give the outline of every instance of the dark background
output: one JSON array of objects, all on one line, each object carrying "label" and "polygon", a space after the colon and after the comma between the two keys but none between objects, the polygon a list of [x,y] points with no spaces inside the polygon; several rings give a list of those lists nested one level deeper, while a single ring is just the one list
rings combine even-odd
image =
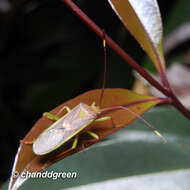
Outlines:
[{"label": "dark background", "polygon": [[[91,31],[69,10],[65,4],[58,1],[42,0],[41,1],[33,0],[27,1],[21,0],[14,1],[0,0],[0,61],[1,65],[0,70],[0,141],[1,145],[0,160],[1,165],[0,174],[1,183],[9,177],[15,154],[19,144],[19,140],[22,139],[32,126],[41,116],[43,112],[48,111],[60,104],[88,90],[101,87],[103,79],[103,54],[102,41]],[[106,0],[98,0],[94,1],[90,0],[77,0],[76,2],[82,10],[100,26],[138,62],[142,65],[144,58],[144,54],[141,50],[136,42],[128,33],[122,25]],[[131,88],[133,81],[130,67],[117,55],[111,49],[107,48],[108,57],[107,62],[108,69],[106,87],[112,87]],[[170,11],[179,2],[178,0],[168,1],[164,1],[160,0],[159,2],[164,24],[167,24],[167,19]]]}]

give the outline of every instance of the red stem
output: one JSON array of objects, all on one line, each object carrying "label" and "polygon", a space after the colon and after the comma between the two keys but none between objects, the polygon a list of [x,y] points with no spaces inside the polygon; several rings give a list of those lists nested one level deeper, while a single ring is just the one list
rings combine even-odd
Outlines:
[{"label": "red stem", "polygon": [[153,77],[149,75],[147,71],[146,71],[139,65],[117,44],[106,34],[105,34],[104,30],[103,30],[94,23],[79,7],[72,2],[72,0],[60,0],[64,2],[68,5],[68,6],[84,23],[93,31],[103,40],[105,38],[107,45],[109,45],[119,56],[123,58],[125,62],[126,62],[135,70],[141,75],[151,84],[164,94],[164,95],[169,96],[170,96],[170,91],[169,91],[162,86],[161,85],[160,83],[156,81]]},{"label": "red stem", "polygon": [[176,107],[183,115],[189,119],[190,119],[190,111],[185,107],[184,106],[175,95],[171,89],[171,96],[170,97],[172,101],[172,105]]},{"label": "red stem", "polygon": [[77,5],[72,2],[72,0],[60,0],[65,3],[66,3],[69,8],[84,22],[87,26],[99,36],[102,40],[105,39],[107,44],[121,57],[122,57],[125,62],[127,63],[142,76],[153,86],[161,92],[168,97],[170,97],[172,104],[185,116],[190,119],[190,111],[184,107],[176,97],[170,88],[165,88],[158,82],[146,71],[139,65],[115,42],[99,27],[80,9]]}]

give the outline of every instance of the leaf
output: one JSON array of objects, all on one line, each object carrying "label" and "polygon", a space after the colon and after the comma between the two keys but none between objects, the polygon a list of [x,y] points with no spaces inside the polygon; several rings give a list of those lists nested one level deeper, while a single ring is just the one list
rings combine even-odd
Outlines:
[{"label": "leaf", "polygon": [[[11,178],[9,189],[17,189],[27,179],[19,177],[15,180],[13,177],[14,171],[16,171],[20,173],[24,171],[35,172],[40,171],[46,168],[58,160],[53,160],[53,158],[59,153],[56,151],[50,155],[46,156],[38,156],[33,153],[32,149],[32,145],[29,145],[21,143],[16,156]],[[102,104],[102,108],[107,108],[113,106],[121,105],[129,107],[132,111],[140,115],[142,114],[155,105],[162,102],[162,99],[157,98],[149,96],[144,96],[136,94],[128,90],[122,89],[105,89],[104,96]],[[129,124],[136,119],[135,115],[129,113],[124,110],[119,110],[105,115],[110,115],[112,118],[116,127],[113,127],[112,121],[107,121],[95,123],[91,125],[91,127],[95,133],[99,136],[101,140]],[[93,101],[98,102],[101,90],[93,90],[85,93],[57,107],[50,112],[55,115],[65,104],[71,108],[73,108],[81,102],[91,105]],[[40,133],[52,124],[53,122],[43,117],[42,116],[28,133],[23,140],[26,141],[31,141],[37,138]],[[87,136],[81,135],[77,148],[63,155],[61,159],[80,151],[89,146],[97,142],[87,142]],[[60,152],[64,151],[64,149],[61,149]],[[61,114],[65,115],[65,112]]]},{"label": "leaf", "polygon": [[165,62],[164,58],[162,40],[163,32],[162,25],[159,8],[156,0],[108,0],[111,6],[124,25],[136,39],[141,46],[151,59],[159,73],[161,73],[166,70],[165,69]]},{"label": "leaf", "polygon": [[[179,185],[184,190],[189,190],[189,180],[185,177],[189,177],[190,163],[190,147],[190,135],[189,120],[182,115],[175,109],[171,106],[166,106],[164,107],[157,107],[144,114],[143,118],[152,123],[167,139],[168,143],[164,144],[148,129],[142,125],[141,121],[136,121],[127,127],[114,134],[109,138],[91,147],[83,152],[78,153],[55,164],[48,168],[48,171],[61,172],[66,172],[73,171],[77,172],[77,178],[73,179],[68,179],[58,178],[57,180],[47,179],[49,178],[37,179],[37,178],[28,180],[19,190],[32,190],[36,189],[45,190],[53,189],[57,190],[69,188],[88,184],[97,185],[97,189],[105,189],[101,186],[101,182],[116,182],[120,179],[125,179],[127,183],[121,183],[126,187],[132,184],[141,184],[142,174],[149,174],[150,178],[152,176],[151,184],[153,189],[157,185],[155,189],[161,189],[164,185],[168,187],[162,189],[179,189]],[[144,181],[145,189],[149,189],[150,182]],[[137,182],[130,183],[131,176],[135,177]],[[176,179],[170,174],[174,172],[179,174]],[[176,188],[170,188],[173,183],[177,182]],[[114,189],[115,186],[109,183],[109,189]],[[162,181],[163,177],[166,177],[165,174],[171,177]],[[162,177],[161,179],[158,175],[155,179],[155,173],[159,173]],[[2,190],[7,190],[7,185],[0,189]],[[86,189],[90,189],[90,186],[80,187]],[[138,186],[137,190],[142,189],[142,188]],[[159,186],[160,180],[162,182]]]}]

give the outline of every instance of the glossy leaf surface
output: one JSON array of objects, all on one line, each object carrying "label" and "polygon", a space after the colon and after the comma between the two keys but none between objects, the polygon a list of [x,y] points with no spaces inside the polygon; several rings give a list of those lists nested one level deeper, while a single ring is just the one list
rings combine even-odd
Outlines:
[{"label": "glossy leaf surface", "polygon": [[[119,105],[126,106],[136,113],[140,115],[147,111],[155,105],[162,102],[162,99],[157,98],[148,96],[144,96],[136,94],[128,90],[122,89],[106,89],[104,95],[102,105],[102,109]],[[91,125],[91,130],[95,132],[101,139],[95,142],[86,141],[90,138],[86,135],[81,134],[80,138],[79,143],[76,149],[63,155],[60,159],[62,159],[70,155],[85,149],[87,147],[99,141],[121,129],[136,119],[136,116],[130,113],[125,110],[119,110],[105,115],[110,115],[114,121],[115,127],[113,125],[111,121],[107,121],[95,123]],[[24,171],[34,172],[39,171],[46,168],[55,162],[54,158],[58,153],[57,151],[51,155],[45,156],[37,156],[33,153],[32,149],[32,145],[25,144],[21,143],[15,161],[13,172],[16,171],[20,173]],[[93,101],[98,102],[101,90],[92,90],[77,97],[55,108],[51,113],[56,114],[65,104],[71,108],[75,107],[77,105],[81,102],[91,105]],[[23,140],[29,142],[27,141],[32,141],[38,137],[40,133],[52,124],[53,122],[46,118],[42,117],[33,127],[28,133]],[[17,189],[26,179],[18,177],[16,181],[12,178],[11,184],[15,184],[12,189]],[[58,151],[61,152],[68,148],[64,148]],[[65,113],[63,110],[63,116]]]}]

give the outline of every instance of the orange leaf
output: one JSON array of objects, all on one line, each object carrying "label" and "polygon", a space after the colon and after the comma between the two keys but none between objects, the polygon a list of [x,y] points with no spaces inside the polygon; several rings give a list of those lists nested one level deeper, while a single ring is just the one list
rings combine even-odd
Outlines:
[{"label": "orange leaf", "polygon": [[[33,153],[32,149],[32,145],[28,144],[21,143],[16,156],[14,166],[12,172],[11,180],[8,188],[16,190],[26,179],[20,177],[16,178],[12,178],[15,171],[20,173],[24,171],[35,172],[40,171],[46,168],[58,160],[53,159],[57,154],[66,150],[70,147],[69,143],[66,148],[65,145],[58,150],[54,151],[54,152],[44,156],[38,156]],[[162,103],[162,99],[154,97],[148,96],[142,96],[125,89],[105,89],[104,93],[104,97],[102,103],[102,108],[107,108],[115,106],[124,106],[128,108],[137,114],[141,115],[148,110],[157,104]],[[112,122],[110,120],[94,123],[90,125],[91,130],[95,132],[100,138],[100,139],[94,142],[88,141],[89,136],[85,134],[81,134],[79,138],[79,142],[76,149],[62,155],[61,159],[73,154],[101,140],[129,124],[136,119],[137,119],[135,115],[130,113],[125,110],[118,110],[105,114],[111,116],[116,126],[114,127]],[[50,111],[50,113],[55,114],[65,105],[71,108],[71,109],[77,105],[81,102],[91,105],[93,101],[98,102],[100,96],[101,90],[93,90],[87,92],[72,99]],[[23,141],[32,141],[38,137],[40,133],[50,126],[53,122],[47,119],[48,118],[41,117],[32,128],[24,138]],[[64,115],[66,111],[63,111],[62,115]]]}]

